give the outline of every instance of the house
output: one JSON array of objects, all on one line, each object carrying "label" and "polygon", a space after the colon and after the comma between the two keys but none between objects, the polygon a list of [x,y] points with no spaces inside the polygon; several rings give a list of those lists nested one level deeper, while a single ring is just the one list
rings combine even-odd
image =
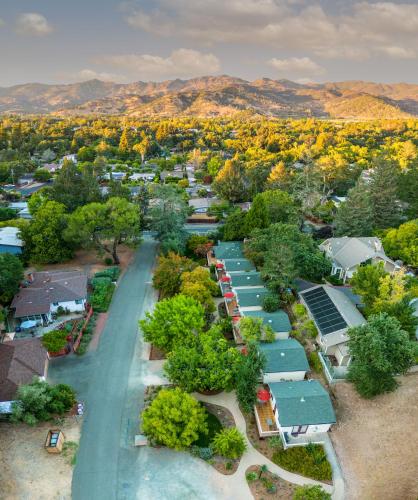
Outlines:
[{"label": "house", "polygon": [[0,253],[9,253],[17,255],[22,253],[22,251],[24,244],[22,240],[20,239],[19,234],[20,231],[19,228],[6,226],[7,227],[0,228]]},{"label": "house", "polygon": [[243,249],[243,243],[239,241],[223,242],[219,241],[217,245],[212,247],[209,251],[207,257],[209,265],[216,262],[226,258],[244,258]]},{"label": "house", "polygon": [[232,273],[246,271],[244,272],[254,271],[256,270],[254,265],[247,259],[243,258],[227,258],[222,260],[223,265],[226,273]]},{"label": "house", "polygon": [[303,380],[299,381],[273,382],[268,384],[268,400],[264,396],[265,391],[260,391],[264,397],[256,404],[255,411],[256,421],[260,437],[265,437],[280,434],[285,448],[313,443],[320,443],[324,441],[326,433],[336,421],[336,417],[329,394],[317,380]]},{"label": "house", "polygon": [[304,348],[298,341],[292,338],[282,340],[277,340],[271,343],[264,342],[259,344],[259,351],[265,356],[266,360],[263,376],[263,383],[267,383],[285,381],[289,381],[304,380],[307,371],[309,371],[309,365]]},{"label": "house", "polygon": [[66,161],[64,160],[74,162],[72,163],[77,164],[77,155],[75,154],[68,154],[64,156],[59,160],[59,162],[61,165]]},{"label": "house", "polygon": [[264,285],[264,282],[262,281],[260,273],[256,271],[241,271],[235,272],[229,275],[230,279],[230,283],[233,288],[236,289],[252,287],[259,287]]},{"label": "house", "polygon": [[373,263],[383,262],[386,271],[390,273],[400,269],[400,266],[386,256],[380,239],[376,237],[349,237],[345,236],[340,238],[330,238],[324,241],[319,247],[329,257],[332,262],[332,269],[331,274],[337,276],[344,281],[351,278],[356,271],[358,266],[369,261]]},{"label": "house", "polygon": [[0,344],[0,402],[9,401],[13,400],[19,385],[30,383],[35,376],[45,380],[47,375],[48,365],[48,355],[39,338],[30,338],[10,341]]},{"label": "house", "polygon": [[182,170],[179,170],[175,171],[162,171],[160,174],[160,180],[164,182],[167,178],[171,178],[178,179],[180,180],[184,178],[184,175]]},{"label": "house", "polygon": [[52,174],[56,172],[62,168],[62,164],[52,163],[46,163],[41,167],[44,171],[45,170]]},{"label": "house", "polygon": [[59,308],[73,312],[84,312],[87,300],[87,276],[83,273],[79,271],[52,271],[50,272],[35,272],[30,275],[29,280],[29,285],[25,288],[21,288],[12,301],[11,308],[14,309],[14,318],[20,322],[29,321],[35,321],[41,325],[45,325],[52,321],[52,314],[56,313]]},{"label": "house", "polygon": [[188,206],[194,209],[194,213],[206,213],[211,206],[219,202],[220,201],[216,198],[210,198],[208,197],[204,198],[193,198],[189,199]]},{"label": "house", "polygon": [[235,294],[238,307],[241,312],[258,310],[262,310],[263,301],[264,297],[270,292],[264,287],[253,287],[249,288],[240,288],[235,290]]},{"label": "house", "polygon": [[263,323],[271,327],[275,334],[276,339],[287,339],[292,328],[288,315],[285,311],[280,309],[270,313],[263,310],[259,310],[253,311],[249,310],[241,312],[243,316],[248,317],[258,318],[263,320]]},{"label": "house", "polygon": [[126,173],[124,172],[119,172],[115,171],[110,173],[106,173],[103,175],[103,179],[106,180],[123,181],[126,175]]},{"label": "house", "polygon": [[348,337],[347,332],[350,327],[360,326],[365,323],[365,319],[347,295],[336,287],[332,287],[327,285],[316,285],[299,293],[300,300],[305,306],[309,315],[314,322],[318,330],[317,340],[322,352],[319,352],[319,356],[323,364],[326,376],[330,382],[345,378],[351,359],[348,347]]},{"label": "house", "polygon": [[8,208],[15,210],[18,218],[29,219],[33,218],[29,211],[28,204],[27,202],[13,202],[9,203]]},{"label": "house", "polygon": [[135,173],[129,176],[129,180],[135,181],[152,182],[155,178],[155,173],[149,172],[145,173]]}]

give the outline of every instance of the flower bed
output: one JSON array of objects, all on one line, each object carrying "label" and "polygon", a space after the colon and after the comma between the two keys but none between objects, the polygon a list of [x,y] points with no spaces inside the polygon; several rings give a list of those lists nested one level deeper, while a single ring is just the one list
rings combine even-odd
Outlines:
[{"label": "flower bed", "polygon": [[275,474],[258,466],[255,465],[248,468],[246,472],[246,477],[248,485],[255,500],[260,500],[268,498],[273,498],[276,500],[292,500],[296,487],[296,486],[280,478]]}]

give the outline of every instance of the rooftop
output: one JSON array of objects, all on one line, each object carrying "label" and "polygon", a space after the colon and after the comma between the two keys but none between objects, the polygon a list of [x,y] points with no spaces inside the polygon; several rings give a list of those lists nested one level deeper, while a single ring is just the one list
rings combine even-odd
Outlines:
[{"label": "rooftop", "polygon": [[18,235],[20,231],[17,227],[11,227],[7,226],[7,227],[0,228],[0,245],[11,246],[23,247],[23,242]]},{"label": "rooftop", "polygon": [[242,287],[259,286],[263,286],[263,282],[261,278],[260,273],[256,271],[251,271],[247,272],[243,271],[244,272],[238,272],[231,275],[231,285],[234,287]]},{"label": "rooftop", "polygon": [[[225,258],[223,259],[225,270],[228,272],[244,271],[246,272],[250,271],[254,271],[256,270],[254,265],[247,259],[243,258],[242,259],[238,258],[234,259],[235,258]],[[218,258],[216,254],[215,252],[216,257]]]},{"label": "rooftop", "polygon": [[259,343],[259,350],[266,356],[266,366],[264,370],[265,373],[275,373],[286,372],[305,371],[309,371],[309,366],[303,346],[297,341],[294,339],[291,338],[283,340],[277,340],[271,343]]},{"label": "rooftop", "polygon": [[301,425],[314,425],[336,423],[336,418],[329,394],[319,382],[315,380],[303,381],[279,382],[269,384],[269,388],[275,399],[279,415],[279,422],[282,427],[287,427]]},{"label": "rooftop", "polygon": [[220,242],[215,246],[213,248],[214,255],[219,259],[239,259],[244,257],[243,252],[243,243],[239,241],[232,241],[230,242]]},{"label": "rooftop", "polygon": [[262,307],[263,301],[264,296],[270,292],[264,287],[258,287],[256,288],[242,289],[238,289],[235,291],[236,293],[239,305],[240,308],[251,307],[258,307],[256,306]]},{"label": "rooftop", "polygon": [[272,313],[269,313],[263,310],[257,311],[244,311],[243,315],[262,319],[264,324],[268,324],[272,328],[274,332],[290,332],[292,328],[289,318],[287,314],[284,310],[279,310]]}]

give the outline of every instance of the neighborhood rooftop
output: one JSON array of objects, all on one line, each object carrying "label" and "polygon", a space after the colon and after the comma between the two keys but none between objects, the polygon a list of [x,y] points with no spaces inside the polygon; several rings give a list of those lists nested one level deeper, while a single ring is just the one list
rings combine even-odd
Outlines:
[{"label": "neighborhood rooftop", "polygon": [[306,425],[316,425],[336,422],[336,416],[329,395],[322,385],[317,380],[310,380],[306,381],[294,381],[269,383],[269,387],[278,407],[280,425],[283,427]]},{"label": "neighborhood rooftop", "polygon": [[244,272],[238,272],[231,275],[231,283],[232,287],[242,287],[259,286],[263,286],[263,282],[261,278],[260,273],[256,271],[251,271],[247,272],[243,271]]},{"label": "neighborhood rooftop", "polygon": [[217,259],[239,259],[244,257],[243,252],[243,246],[242,242],[219,242],[213,249],[214,254]]},{"label": "neighborhood rooftop", "polygon": [[253,264],[247,259],[243,258],[244,259],[236,258],[238,259],[233,259],[225,258],[224,261],[224,267],[227,272],[246,271],[246,272],[251,271],[255,271],[255,268]]},{"label": "neighborhood rooftop", "polygon": [[262,319],[264,323],[268,325],[272,328],[274,332],[290,332],[292,328],[289,318],[287,314],[284,310],[280,310],[270,313],[263,310],[257,311],[247,311],[243,312],[243,315]]},{"label": "neighborhood rooftop", "polygon": [[237,289],[236,293],[238,300],[239,306],[240,308],[262,306],[264,295],[268,294],[268,290],[264,287],[256,287],[258,288],[241,289]]},{"label": "neighborhood rooftop", "polygon": [[23,247],[23,242],[18,235],[20,231],[17,227],[4,227],[0,229],[0,245],[9,246],[14,246]]},{"label": "neighborhood rooftop", "polygon": [[294,372],[299,371],[309,371],[309,366],[303,346],[297,341],[295,339],[289,338],[290,339],[277,340],[271,343],[259,343],[259,350],[266,356],[266,365],[264,369],[264,373]]}]

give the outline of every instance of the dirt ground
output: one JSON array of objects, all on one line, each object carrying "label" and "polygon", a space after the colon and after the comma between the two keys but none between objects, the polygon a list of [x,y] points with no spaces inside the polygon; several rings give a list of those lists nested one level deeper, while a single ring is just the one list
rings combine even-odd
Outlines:
[{"label": "dirt ground", "polygon": [[[269,499],[280,500],[292,500],[296,487],[292,484],[278,477],[277,475],[273,474],[269,471],[262,473],[262,480],[247,481],[251,491],[251,492],[255,500],[265,500]],[[246,473],[255,472],[258,476],[260,473],[260,466],[252,466],[247,469]],[[268,492],[266,486],[262,481],[267,481],[276,487],[276,492]]]},{"label": "dirt ground", "polygon": [[383,395],[371,400],[365,400],[359,397],[350,383],[336,383],[333,390],[337,398],[337,425],[330,434],[342,467],[347,489],[347,500],[416,500],[418,496],[418,374],[412,374],[400,379],[401,385],[395,392]]},{"label": "dirt ground", "polygon": [[[84,271],[91,277],[94,273],[107,267],[104,263],[104,259],[109,254],[99,257],[94,250],[78,250],[75,254],[74,258],[63,263],[57,264],[40,265],[29,269],[31,270],[42,271],[46,271],[75,269]],[[135,252],[135,249],[122,245],[120,245],[118,249],[118,255],[120,259],[120,266],[123,271],[128,266],[132,259]]]},{"label": "dirt ground", "polygon": [[[50,422],[40,424],[34,427],[30,427],[24,424],[13,424],[0,422],[0,496],[2,500],[52,500],[56,499],[63,500],[71,499],[71,485],[73,466],[73,457],[76,447],[74,443],[78,443],[80,435],[81,420],[76,421],[76,417],[67,417],[58,427]],[[50,454],[44,449],[44,445],[48,430],[52,428],[60,428],[64,433],[67,442],[61,454]]]}]

